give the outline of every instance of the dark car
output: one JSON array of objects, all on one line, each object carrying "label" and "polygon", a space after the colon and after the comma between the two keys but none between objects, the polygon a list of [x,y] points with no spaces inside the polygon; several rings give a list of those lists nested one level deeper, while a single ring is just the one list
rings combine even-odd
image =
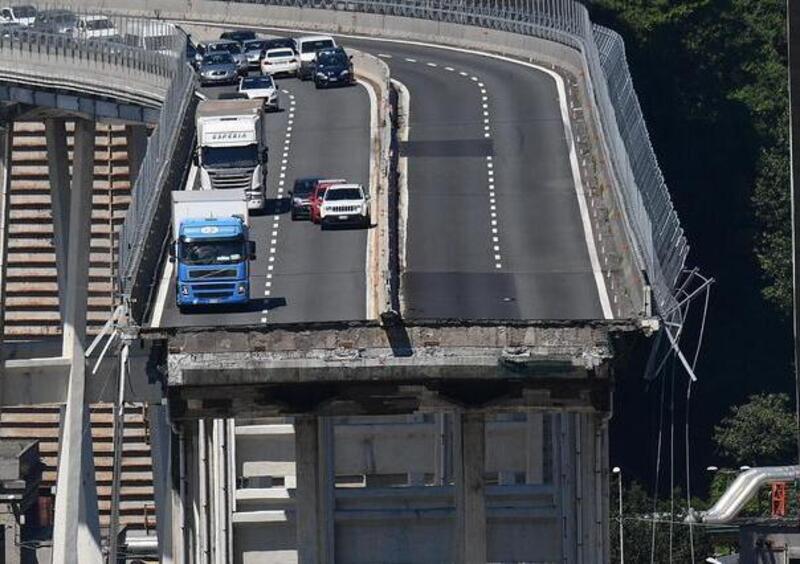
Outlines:
[{"label": "dark car", "polygon": [[246,41],[256,39],[256,33],[251,30],[245,30],[241,29],[239,30],[235,30],[223,32],[220,36],[220,39],[225,40],[229,40],[236,41],[242,44]]},{"label": "dark car", "polygon": [[265,40],[264,50],[274,49],[281,48],[289,48],[296,52],[294,40],[290,38],[285,37],[281,38],[276,38]]},{"label": "dark car", "polygon": [[343,48],[337,47],[318,51],[316,57],[314,64],[314,79],[316,88],[324,88],[332,86],[351,85],[355,82],[352,61]]},{"label": "dark car", "polygon": [[291,204],[291,219],[296,220],[311,217],[311,198],[318,181],[322,178],[318,177],[307,177],[296,179],[293,188],[289,193]]},{"label": "dark car", "polygon": [[213,52],[204,56],[199,66],[198,72],[201,85],[212,84],[234,84],[238,79],[238,71],[237,66],[231,54],[227,52]]},{"label": "dark car", "polygon": [[72,12],[68,10],[58,9],[41,11],[37,14],[32,27],[37,31],[48,33],[62,34],[66,34],[73,37],[77,35],[78,23],[77,16]]}]

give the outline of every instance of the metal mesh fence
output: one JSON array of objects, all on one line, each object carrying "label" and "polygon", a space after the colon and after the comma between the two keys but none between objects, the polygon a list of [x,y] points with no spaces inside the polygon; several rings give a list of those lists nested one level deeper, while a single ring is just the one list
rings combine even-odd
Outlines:
[{"label": "metal mesh fence", "polygon": [[138,269],[160,195],[164,190],[176,145],[194,89],[194,71],[185,62],[187,35],[171,23],[144,18],[130,17],[98,10],[61,5],[37,5],[38,19],[30,25],[14,25],[0,24],[0,61],[7,62],[19,61],[20,68],[30,63],[34,54],[40,67],[48,69],[46,79],[74,85],[76,89],[103,95],[103,84],[108,87],[104,94],[113,97],[129,89],[134,97],[162,105],[159,120],[148,142],[148,147],[131,193],[131,202],[119,235],[119,260],[120,290],[127,294]]},{"label": "metal mesh fence", "polygon": [[622,39],[611,30],[592,24],[585,6],[573,0],[406,0],[384,1],[360,0],[345,1],[325,0],[232,0],[242,3],[356,12],[415,18],[482,27],[527,35],[556,42],[577,49],[584,54],[591,79],[589,87],[595,100],[613,171],[616,178],[627,228],[633,235],[637,253],[649,278],[656,305],[662,313],[674,307],[674,290],[688,253],[688,246],[651,144],[627,63]]}]

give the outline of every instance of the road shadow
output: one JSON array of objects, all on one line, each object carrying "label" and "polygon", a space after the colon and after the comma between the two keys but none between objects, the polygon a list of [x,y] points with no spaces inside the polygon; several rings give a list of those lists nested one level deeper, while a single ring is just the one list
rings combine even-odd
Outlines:
[{"label": "road shadow", "polygon": [[262,211],[263,215],[282,215],[290,212],[291,204],[291,199],[283,197],[285,198],[275,198],[267,199],[264,207]]}]

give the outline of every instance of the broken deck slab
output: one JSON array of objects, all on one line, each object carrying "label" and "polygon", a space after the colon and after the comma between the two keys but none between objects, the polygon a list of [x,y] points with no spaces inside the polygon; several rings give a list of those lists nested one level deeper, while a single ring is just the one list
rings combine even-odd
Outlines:
[{"label": "broken deck slab", "polygon": [[139,337],[166,338],[168,344],[167,377],[173,416],[180,418],[239,415],[264,416],[309,412],[344,413],[406,412],[449,405],[491,406],[495,408],[552,407],[567,405],[606,410],[610,395],[608,367],[614,356],[615,341],[642,334],[643,329],[636,322],[458,322],[399,324],[384,328],[376,323],[310,324],[279,326],[175,329],[155,334],[143,330]]}]

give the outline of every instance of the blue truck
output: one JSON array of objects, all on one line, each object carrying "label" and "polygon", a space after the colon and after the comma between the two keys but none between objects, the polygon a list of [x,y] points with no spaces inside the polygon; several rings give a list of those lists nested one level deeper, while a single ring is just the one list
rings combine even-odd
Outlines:
[{"label": "blue truck", "polygon": [[170,260],[176,263],[176,305],[182,311],[198,306],[219,305],[246,305],[250,297],[250,261],[255,260],[255,243],[249,240],[247,197],[243,189],[224,190],[172,191],[172,225],[174,241],[170,249]]}]

